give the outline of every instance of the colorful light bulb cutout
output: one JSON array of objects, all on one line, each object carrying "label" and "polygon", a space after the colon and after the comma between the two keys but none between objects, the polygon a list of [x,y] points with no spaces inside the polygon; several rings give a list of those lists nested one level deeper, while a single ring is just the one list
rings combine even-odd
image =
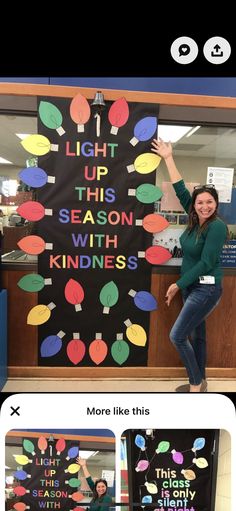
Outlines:
[{"label": "colorful light bulb cutout", "polygon": [[72,488],[80,488],[81,484],[81,480],[80,480],[77,478],[70,478],[69,480],[65,480],[65,484],[67,484]]},{"label": "colorful light bulb cutout", "polygon": [[133,188],[128,189],[128,195],[131,196],[136,196],[137,200],[142,203],[146,204],[150,204],[155,202],[159,200],[162,196],[163,194],[160,188],[152,184],[148,183],[145,183],[138,186],[137,189],[131,189]]},{"label": "colorful light bulb cutout", "polygon": [[82,501],[84,499],[84,495],[80,492],[74,492],[73,494],[69,495],[69,498],[72,498],[73,501],[78,502]]},{"label": "colorful light bulb cutout", "polygon": [[138,346],[145,346],[145,345],[147,341],[147,335],[145,331],[142,326],[137,324],[133,324],[128,318],[124,323],[127,327],[126,331],[126,335],[130,342]]},{"label": "colorful light bulb cutout", "polygon": [[25,511],[26,509],[30,509],[30,506],[28,506],[24,503],[22,502],[18,502],[14,504],[13,507],[16,511]]},{"label": "colorful light bulb cutout", "polygon": [[38,440],[38,447],[41,452],[41,454],[44,454],[48,446],[48,442],[46,438],[44,436],[40,436]]},{"label": "colorful light bulb cutout", "polygon": [[111,354],[113,359],[120,365],[121,365],[128,359],[130,352],[130,348],[128,344],[124,339],[123,341],[123,334],[117,334],[116,338],[117,340],[113,342],[112,346],[111,347]]},{"label": "colorful light bulb cutout", "polygon": [[[56,443],[56,447],[57,455],[59,455],[64,451],[66,447],[66,443],[64,438],[59,438],[61,439],[58,439]],[[75,472],[74,472],[75,474],[78,470]]]},{"label": "colorful light bulb cutout", "polygon": [[142,501],[140,502],[144,503],[148,504],[146,503],[152,503],[152,496],[150,495],[146,495],[142,497]]},{"label": "colorful light bulb cutout", "polygon": [[21,143],[25,150],[30,153],[37,156],[41,156],[46,154],[50,152],[50,150],[53,151],[58,151],[58,145],[56,144],[50,144],[50,142],[48,138],[42,135],[34,134],[35,135],[30,135],[21,141]]},{"label": "colorful light bulb cutout", "polygon": [[68,453],[66,459],[67,460],[69,460],[75,458],[79,455],[79,448],[78,446],[74,446],[70,448],[69,447]]},{"label": "colorful light bulb cutout", "polygon": [[34,450],[34,446],[33,442],[27,439],[24,439],[23,442],[23,446],[26,452],[30,453],[33,457],[36,454]]},{"label": "colorful light bulb cutout", "polygon": [[84,342],[80,339],[80,334],[76,332],[77,333],[73,333],[73,338],[67,345],[66,352],[67,350],[67,355],[70,361],[75,365],[76,365],[80,362],[81,362],[85,355],[86,350],[86,346]]},{"label": "colorful light bulb cutout", "polygon": [[70,115],[72,119],[77,125],[77,132],[84,132],[84,126],[88,121],[90,117],[91,111],[90,106],[87,100],[82,94],[78,93],[72,100],[70,106]]},{"label": "colorful light bulb cutout", "polygon": [[148,174],[156,170],[158,167],[160,163],[161,159],[160,157],[152,153],[142,153],[135,159],[134,163],[127,166],[127,171],[130,173],[135,171],[140,174]]},{"label": "colorful light bulb cutout", "polygon": [[60,136],[64,134],[66,132],[65,131],[62,126],[62,122],[63,118],[61,113],[59,109],[54,105],[50,102],[42,101],[40,101],[39,108],[39,116],[43,124],[47,127],[51,129],[55,129]]},{"label": "colorful light bulb cutout", "polygon": [[64,293],[67,301],[75,306],[75,311],[77,312],[82,310],[81,303],[83,301],[84,297],[84,292],[83,288],[79,282],[71,278],[72,279],[69,279],[65,287]]},{"label": "colorful light bulb cutout", "polygon": [[111,106],[108,113],[108,118],[111,125],[111,128],[110,133],[114,135],[117,135],[118,131],[119,128],[125,125],[129,117],[129,107],[127,102],[125,98],[123,97],[118,99],[111,105]]},{"label": "colorful light bulb cutout", "polygon": [[135,437],[135,445],[141,449],[143,452],[146,448],[145,441],[145,439],[142,435],[138,434]]},{"label": "colorful light bulb cutout", "polygon": [[18,281],[17,285],[23,290],[29,292],[38,292],[43,289],[45,285],[51,285],[52,283],[52,279],[50,278],[44,279],[41,275],[32,273],[34,274],[29,274],[25,275]]},{"label": "colorful light bulb cutout", "polygon": [[165,248],[161,246],[150,246],[145,252],[141,251],[138,252],[138,257],[143,258],[145,257],[147,261],[151,264],[158,265],[165,264],[168,260],[172,258],[172,254]]},{"label": "colorful light bulb cutout", "polygon": [[29,254],[34,255],[38,255],[42,253],[45,249],[52,250],[54,244],[50,243],[46,243],[40,236],[34,235],[30,235],[21,239],[17,244],[18,245],[20,249]]},{"label": "colorful light bulb cutout", "polygon": [[114,306],[117,302],[119,297],[119,293],[118,288],[114,281],[110,281],[103,286],[100,292],[99,299],[104,308],[103,309],[103,313],[105,314],[109,314],[110,310],[110,308]]},{"label": "colorful light bulb cutout", "polygon": [[108,348],[106,343],[102,338],[102,334],[100,333],[96,333],[96,337],[94,341],[90,344],[89,349],[89,354],[92,361],[97,365],[98,365],[102,362],[103,362],[106,357],[108,352]]},{"label": "colorful light bulb cutout", "polygon": [[205,446],[205,438],[201,437],[199,438],[197,438],[194,442],[192,450],[194,452],[201,449]]},{"label": "colorful light bulb cutout", "polygon": [[23,470],[15,470],[17,471],[13,472],[14,477],[18,480],[22,481],[28,478],[31,478],[31,475],[29,474],[27,474],[27,472]]},{"label": "colorful light bulb cutout", "polygon": [[67,473],[74,474],[78,472],[79,472],[80,468],[80,465],[73,463],[69,465],[67,469],[64,470],[66,474]]},{"label": "colorful light bulb cutout", "polygon": [[17,213],[27,220],[30,221],[38,221],[42,219],[45,215],[52,216],[54,210],[50,209],[45,209],[43,205],[40,203],[36,201],[28,201],[23,203],[16,209]]},{"label": "colorful light bulb cutout", "polygon": [[174,462],[178,464],[182,464],[184,460],[182,453],[177,451],[174,448],[171,452],[172,454],[172,458]]},{"label": "colorful light bulb cutout", "polygon": [[34,461],[30,459],[29,460],[28,456],[24,455],[17,455],[13,454],[13,455],[15,459],[16,463],[18,463],[18,464],[23,466],[29,463],[31,463]]},{"label": "colorful light bulb cutout", "polygon": [[146,481],[144,484],[146,487],[148,492],[152,494],[156,494],[158,493],[158,489],[155,483],[150,483]]},{"label": "colorful light bulb cutout", "polygon": [[160,232],[165,229],[169,226],[169,222],[162,216],[156,213],[152,213],[147,215],[142,219],[138,219],[135,221],[135,225],[140,226],[142,226],[147,232],[154,233]]},{"label": "colorful light bulb cutout", "polygon": [[51,315],[51,311],[57,306],[52,302],[47,305],[41,304],[38,305],[33,307],[28,314],[27,319],[27,324],[32,325],[39,325],[44,323],[47,322]]},{"label": "colorful light bulb cutout", "polygon": [[168,451],[170,447],[170,442],[166,441],[161,441],[158,445],[156,451],[157,455],[159,453],[164,453]]},{"label": "colorful light bulb cutout", "polygon": [[25,490],[27,489],[22,486],[16,486],[18,487],[14,487],[13,490],[15,494],[15,495],[20,496],[22,496],[26,494],[26,493],[30,493],[30,490]]},{"label": "colorful light bulb cutout", "polygon": [[134,128],[134,136],[130,141],[131,145],[135,146],[139,141],[146,141],[150,139],[155,133],[157,129],[157,118],[152,116],[148,116],[138,121]]},{"label": "colorful light bulb cutout", "polygon": [[48,176],[45,171],[41,168],[37,167],[28,167],[21,170],[18,175],[20,180],[27,185],[35,188],[39,188],[43,186],[47,183],[55,184],[55,177],[53,176]]},{"label": "colorful light bulb cutout", "polygon": [[149,462],[146,460],[144,460],[140,459],[135,469],[136,472],[145,471],[149,466]]},{"label": "colorful light bulb cutout", "polygon": [[206,468],[208,465],[208,463],[206,459],[202,457],[198,458],[195,458],[191,461],[199,468]]},{"label": "colorful light bulb cutout", "polygon": [[157,309],[157,302],[155,298],[151,293],[146,291],[142,291],[136,292],[135,290],[131,289],[128,293],[134,300],[134,302],[137,308],[144,311],[152,311]]},{"label": "colorful light bulb cutout", "polygon": [[60,331],[55,335],[50,335],[45,338],[42,343],[40,347],[40,352],[42,357],[49,357],[53,356],[58,353],[61,349],[62,345],[62,338],[64,337],[65,333],[66,332]]},{"label": "colorful light bulb cutout", "polygon": [[185,478],[186,479],[190,481],[196,479],[196,475],[194,471],[190,469],[182,469],[181,472]]}]

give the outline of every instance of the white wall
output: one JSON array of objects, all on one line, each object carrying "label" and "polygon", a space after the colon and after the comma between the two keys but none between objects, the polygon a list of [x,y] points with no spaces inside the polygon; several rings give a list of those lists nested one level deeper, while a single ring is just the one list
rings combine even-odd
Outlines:
[{"label": "white wall", "polygon": [[219,449],[218,466],[217,479],[216,492],[215,511],[231,511],[231,447],[231,441],[229,433],[224,430],[220,431]]},{"label": "white wall", "polygon": [[[221,159],[217,157],[217,163],[214,158],[203,157],[191,158],[188,156],[178,156],[174,154],[175,162],[178,169],[184,180],[188,182],[198,182],[201,184],[205,184],[207,175],[207,168],[211,166],[235,168],[232,164],[232,157],[229,159],[223,158]],[[157,176],[157,185],[159,186],[162,181],[170,181],[169,175],[164,162],[162,160],[156,172]]]}]

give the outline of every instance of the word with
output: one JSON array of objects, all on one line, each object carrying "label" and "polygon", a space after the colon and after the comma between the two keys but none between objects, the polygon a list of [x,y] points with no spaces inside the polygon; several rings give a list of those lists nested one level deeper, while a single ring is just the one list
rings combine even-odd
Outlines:
[{"label": "word with", "polygon": [[84,247],[88,246],[91,248],[95,246],[100,248],[105,245],[105,248],[110,248],[108,247],[112,246],[117,249],[118,243],[118,236],[114,234],[114,237],[100,233],[94,234],[78,234],[72,233],[72,237],[73,243],[75,247]]},{"label": "word with", "polygon": [[61,503],[60,501],[56,502],[52,501],[38,501],[38,505],[40,509],[61,509]]}]

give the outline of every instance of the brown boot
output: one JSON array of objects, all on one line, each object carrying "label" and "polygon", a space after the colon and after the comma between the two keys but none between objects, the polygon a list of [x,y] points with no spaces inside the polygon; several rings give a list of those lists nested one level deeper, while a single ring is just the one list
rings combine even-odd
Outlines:
[{"label": "brown boot", "polygon": [[[185,384],[178,386],[175,390],[175,392],[190,392],[190,384]],[[207,382],[204,378],[204,380],[202,380],[200,392],[207,392]]]}]

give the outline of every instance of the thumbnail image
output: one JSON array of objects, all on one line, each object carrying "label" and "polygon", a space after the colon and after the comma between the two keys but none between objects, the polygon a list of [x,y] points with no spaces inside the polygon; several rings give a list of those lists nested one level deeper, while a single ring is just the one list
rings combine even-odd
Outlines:
[{"label": "thumbnail image", "polygon": [[59,509],[63,511],[75,510],[108,511],[114,506],[115,500],[115,436],[110,430],[41,430],[9,431],[6,436],[5,473],[5,502],[7,511],[24,511],[28,509],[32,511],[38,511],[44,509]]},{"label": "thumbnail image", "polygon": [[149,429],[145,430],[126,430],[121,437],[121,501],[123,505],[127,504],[127,509],[135,511],[186,511],[230,511],[231,507],[230,490],[231,479],[230,475],[231,469],[231,444],[229,432],[222,430],[187,430],[178,430],[174,429],[162,430]]}]

